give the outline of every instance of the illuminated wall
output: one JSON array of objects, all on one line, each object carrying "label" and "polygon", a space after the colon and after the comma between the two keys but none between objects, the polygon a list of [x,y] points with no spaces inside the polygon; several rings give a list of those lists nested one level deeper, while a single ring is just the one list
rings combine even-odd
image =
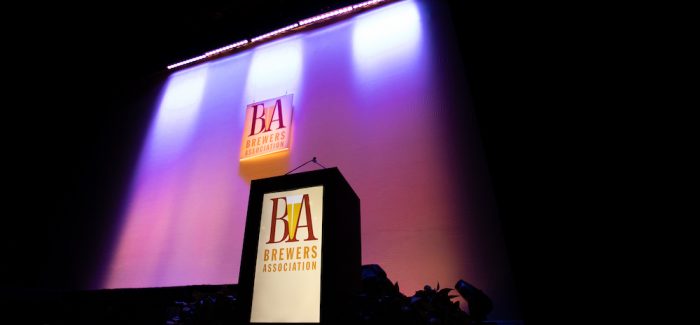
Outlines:
[{"label": "illuminated wall", "polygon": [[[134,175],[111,260],[104,278],[104,287],[111,288],[237,283],[250,179],[282,174],[315,156],[325,165],[339,167],[361,199],[363,263],[379,263],[409,296],[426,284],[452,286],[460,277],[478,286],[494,299],[496,318],[515,318],[513,294],[503,245],[487,186],[474,181],[487,172],[478,162],[479,148],[461,148],[475,157],[467,159],[457,154],[455,135],[468,138],[477,134],[468,123],[463,130],[450,130],[450,110],[458,109],[455,100],[469,100],[464,93],[450,94],[445,39],[439,35],[443,22],[434,3],[403,0],[327,26],[298,33],[237,54],[172,73],[165,84]],[[293,92],[294,105],[291,150],[262,158],[238,162],[246,104]]]}]

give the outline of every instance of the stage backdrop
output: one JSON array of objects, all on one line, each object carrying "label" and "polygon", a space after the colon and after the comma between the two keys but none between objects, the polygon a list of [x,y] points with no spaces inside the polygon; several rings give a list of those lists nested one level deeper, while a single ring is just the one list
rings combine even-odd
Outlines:
[{"label": "stage backdrop", "polygon": [[[484,290],[495,302],[494,318],[507,319],[518,318],[509,269],[483,161],[467,93],[460,76],[452,73],[461,69],[451,35],[448,13],[438,3],[408,0],[394,3],[321,28],[302,32],[264,44],[240,53],[174,72],[164,83],[128,194],[119,226],[115,231],[113,252],[103,277],[103,288],[145,287],[237,283],[250,180],[282,174],[315,156],[326,166],[338,166],[361,199],[363,264],[379,263],[408,296],[426,284],[452,287],[460,277]],[[293,93],[293,115],[290,133],[290,150],[248,160],[239,161],[247,104]]]}]

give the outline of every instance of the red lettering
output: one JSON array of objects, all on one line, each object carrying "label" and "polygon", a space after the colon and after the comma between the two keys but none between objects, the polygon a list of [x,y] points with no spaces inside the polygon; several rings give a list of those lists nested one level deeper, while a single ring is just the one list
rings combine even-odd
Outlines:
[{"label": "red lettering", "polygon": [[[253,109],[252,119],[251,132],[248,136],[252,136],[261,132],[265,131],[265,112],[264,107],[262,103],[258,104],[255,104],[252,109]],[[256,122],[261,119],[260,131],[256,131]],[[258,107],[263,107],[260,116],[257,116]]]},{"label": "red lettering", "polygon": [[[288,223],[286,219],[284,219],[287,215],[286,202],[286,198],[282,197],[280,198],[276,198],[270,199],[273,201],[272,214],[271,219],[270,238],[267,244],[274,243],[278,243],[284,241],[288,237],[289,231],[289,227]],[[284,226],[284,230],[282,238],[276,241],[275,239],[276,231],[276,223],[279,219],[282,221]],[[277,214],[278,200],[284,200],[284,213],[281,217],[277,218]],[[274,257],[274,250],[273,252],[273,259]]]},{"label": "red lettering", "polygon": [[297,224],[297,228],[295,232],[295,237],[293,240],[291,239],[288,241],[296,241],[297,233],[298,235],[299,228],[307,228],[307,239],[304,241],[314,240],[318,240],[314,235],[312,217],[310,208],[309,195],[305,194],[302,199],[300,210],[305,211],[306,217],[306,225],[301,225],[300,219]]},{"label": "red lettering", "polygon": [[[271,127],[273,122],[277,121],[279,126],[275,129],[278,129],[285,128],[283,118],[281,99],[277,99],[271,113],[271,118],[267,128],[264,132],[268,132],[271,131]],[[278,112],[277,116],[279,117],[275,120],[275,113]]]}]

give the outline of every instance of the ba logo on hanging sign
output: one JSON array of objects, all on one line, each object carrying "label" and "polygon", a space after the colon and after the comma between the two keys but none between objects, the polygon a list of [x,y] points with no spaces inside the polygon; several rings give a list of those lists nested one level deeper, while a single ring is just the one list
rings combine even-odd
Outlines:
[{"label": "ba logo on hanging sign", "polygon": [[251,314],[251,323],[318,323],[320,319],[320,294],[323,227],[323,186],[317,186],[290,191],[264,194],[261,213]]},{"label": "ba logo on hanging sign", "polygon": [[291,124],[292,124],[292,94],[288,94],[280,97],[270,99],[263,101],[250,104],[246,107],[246,115],[241,147],[240,154],[241,160],[260,156],[289,149]]}]

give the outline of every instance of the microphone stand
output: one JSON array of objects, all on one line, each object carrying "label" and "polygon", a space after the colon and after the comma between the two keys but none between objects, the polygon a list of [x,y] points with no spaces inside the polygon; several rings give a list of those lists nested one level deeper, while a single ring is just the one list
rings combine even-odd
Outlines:
[{"label": "microphone stand", "polygon": [[313,157],[312,159],[304,163],[288,172],[284,175],[287,175],[304,166],[307,164],[312,162],[320,166],[324,169],[326,169],[327,168],[318,162],[316,157]]}]

